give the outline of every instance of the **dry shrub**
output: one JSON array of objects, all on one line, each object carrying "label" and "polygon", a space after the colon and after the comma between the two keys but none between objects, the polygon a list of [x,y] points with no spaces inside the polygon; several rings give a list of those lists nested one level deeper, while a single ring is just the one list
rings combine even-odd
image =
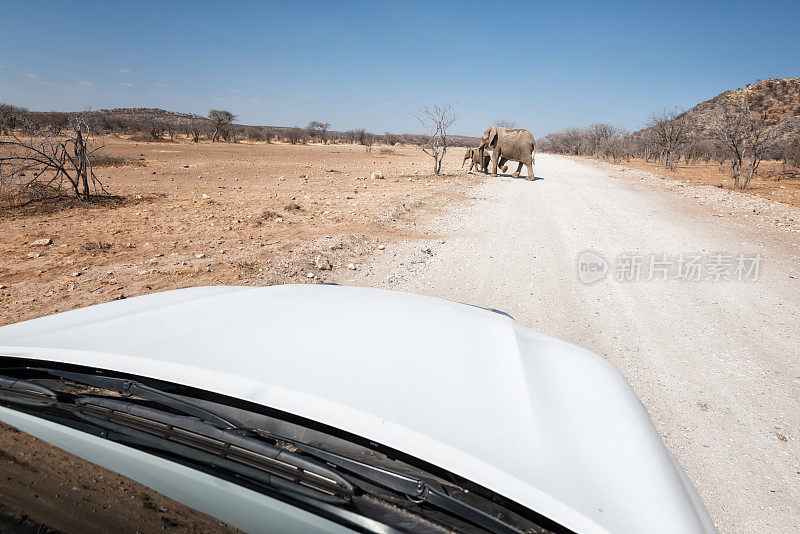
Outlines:
[{"label": "dry shrub", "polygon": [[284,208],[286,211],[300,210],[303,208],[297,203],[295,202],[291,202],[287,204]]},{"label": "dry shrub", "polygon": [[166,142],[170,142],[170,139],[161,138],[155,139],[151,134],[147,133],[140,133],[132,135],[129,139],[130,141],[141,142],[152,142],[157,143]]},{"label": "dry shrub", "polygon": [[112,167],[135,166],[144,166],[145,164],[143,160],[119,156],[113,156],[106,154],[101,154],[96,156],[92,160],[93,167]]},{"label": "dry shrub", "polygon": [[90,252],[97,251],[103,251],[108,250],[112,248],[112,244],[100,241],[95,242],[93,241],[90,241],[83,243],[82,248],[86,251]]},{"label": "dry shrub", "polygon": [[273,219],[278,217],[281,215],[277,212],[269,209],[265,209],[261,214],[261,219],[266,220]]}]

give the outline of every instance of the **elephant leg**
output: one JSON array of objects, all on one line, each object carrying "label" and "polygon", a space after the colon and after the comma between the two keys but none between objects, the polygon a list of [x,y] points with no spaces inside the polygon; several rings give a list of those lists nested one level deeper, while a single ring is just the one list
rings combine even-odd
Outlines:
[{"label": "elephant leg", "polygon": [[491,175],[495,177],[498,176],[497,170],[498,172],[499,156],[499,148],[493,151],[492,156],[493,171]]},{"label": "elephant leg", "polygon": [[532,163],[526,162],[526,164],[528,171],[528,175],[526,179],[529,180],[535,180],[535,176]]},{"label": "elephant leg", "polygon": [[515,178],[518,178],[524,163],[520,162],[518,164],[518,167],[516,171],[512,176]]},{"label": "elephant leg", "polygon": [[503,172],[507,172],[508,168],[506,164],[508,161],[507,159],[501,156],[499,161],[500,167],[501,168]]}]

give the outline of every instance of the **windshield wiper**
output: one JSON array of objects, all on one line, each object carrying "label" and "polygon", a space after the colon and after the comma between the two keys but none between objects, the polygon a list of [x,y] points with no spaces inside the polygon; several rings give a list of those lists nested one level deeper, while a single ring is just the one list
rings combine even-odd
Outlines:
[{"label": "windshield wiper", "polygon": [[113,433],[106,436],[111,439],[135,443],[188,459],[203,465],[227,471],[271,486],[290,490],[325,500],[325,496],[347,500],[354,494],[352,485],[324,463],[307,459],[286,449],[270,444],[259,437],[248,435],[248,429],[220,429],[192,416],[178,415],[128,401],[102,397],[82,396],[75,399],[75,416]]},{"label": "windshield wiper", "polygon": [[176,396],[133,380],[106,376],[57,370],[46,368],[29,367],[28,370],[44,373],[49,375],[114,392],[127,397],[131,396],[149,400],[194,416],[218,427],[230,429],[240,427],[238,423],[224,418],[219,415],[188,402]]},{"label": "windshield wiper", "polygon": [[441,486],[435,485],[414,477],[368,464],[321,449],[285,438],[279,438],[292,444],[299,450],[378,485],[403,494],[414,502],[424,502],[490,531],[512,534],[519,534],[519,530],[471,505],[457,499],[446,493]]},{"label": "windshield wiper", "polygon": [[[293,492],[325,502],[351,501],[356,487],[368,494],[372,491],[363,485],[363,480],[404,496],[414,503],[425,503],[460,519],[492,532],[512,534],[521,532],[505,522],[448,494],[441,485],[353,459],[282,436],[246,427],[176,396],[133,380],[43,368],[28,367],[13,369],[31,371],[122,394],[122,399],[83,394],[69,395],[65,402],[58,402],[59,393],[33,382],[0,376],[0,399],[31,406],[45,406],[55,404],[70,411],[74,416],[104,430],[100,436],[131,445],[160,451],[209,467],[219,469],[270,487]],[[129,396],[149,401],[188,415],[180,415],[134,402]],[[264,437],[291,445],[297,452],[266,442]]]},{"label": "windshield wiper", "polygon": [[0,400],[4,400],[30,406],[40,407],[54,405],[57,401],[57,394],[48,388],[36,383],[20,379],[3,376],[0,376]]}]

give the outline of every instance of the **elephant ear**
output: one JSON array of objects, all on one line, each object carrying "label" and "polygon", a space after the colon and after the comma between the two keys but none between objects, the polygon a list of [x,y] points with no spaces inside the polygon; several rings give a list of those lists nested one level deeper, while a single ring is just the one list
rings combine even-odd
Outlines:
[{"label": "elephant ear", "polygon": [[495,146],[497,142],[498,132],[497,134],[497,129],[496,127],[492,127],[489,132],[489,141],[488,146]]}]

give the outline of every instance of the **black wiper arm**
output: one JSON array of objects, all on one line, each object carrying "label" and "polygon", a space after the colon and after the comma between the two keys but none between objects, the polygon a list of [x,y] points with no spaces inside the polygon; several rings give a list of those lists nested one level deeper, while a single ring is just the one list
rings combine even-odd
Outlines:
[{"label": "black wiper arm", "polygon": [[133,396],[156,402],[162,405],[175,409],[222,428],[232,429],[241,426],[235,422],[188,402],[176,396],[133,380],[44,368],[29,367],[28,370],[40,372],[79,383],[116,392],[124,396]]},{"label": "black wiper arm", "polygon": [[511,534],[519,534],[519,530],[471,505],[463,502],[449,495],[442,489],[417,478],[368,464],[321,449],[285,438],[279,438],[291,443],[299,450],[339,468],[352,473],[369,481],[405,495],[413,501],[422,501],[490,531]]},{"label": "black wiper arm", "polygon": [[125,400],[102,397],[82,396],[75,399],[73,406],[75,416],[113,433],[108,438],[135,443],[185,458],[202,465],[225,470],[274,487],[289,488],[296,492],[324,500],[330,497],[347,500],[352,494],[353,486],[325,463],[302,456],[267,442],[243,429],[222,429],[191,416],[178,415]]}]

